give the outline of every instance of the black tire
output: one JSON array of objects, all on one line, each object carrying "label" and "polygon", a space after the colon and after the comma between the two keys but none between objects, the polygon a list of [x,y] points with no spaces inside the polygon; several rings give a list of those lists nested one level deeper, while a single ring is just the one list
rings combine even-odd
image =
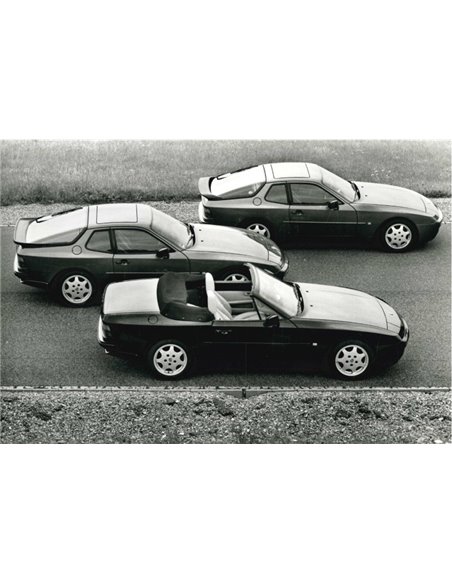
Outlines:
[{"label": "black tire", "polygon": [[178,340],[172,339],[160,341],[152,346],[147,353],[147,363],[154,375],[159,378],[167,380],[174,380],[182,378],[195,370],[195,362],[194,351],[184,343]]},{"label": "black tire", "polygon": [[264,236],[269,239],[272,239],[272,228],[267,222],[257,219],[255,220],[248,220],[242,223],[242,228]]},{"label": "black tire", "polygon": [[391,253],[403,253],[411,249],[417,244],[418,238],[418,233],[416,227],[410,221],[403,219],[392,219],[381,226],[378,232],[378,245],[385,251]]},{"label": "black tire", "polygon": [[243,266],[239,266],[235,268],[233,267],[225,269],[217,273],[216,278],[220,280],[227,281],[243,282],[247,281],[250,282],[251,280],[249,269]]},{"label": "black tire", "polygon": [[97,301],[99,291],[97,283],[94,277],[89,273],[83,270],[72,270],[60,274],[55,278],[51,285],[51,292],[54,296],[62,305],[74,308],[79,308],[89,306]]},{"label": "black tire", "polygon": [[351,339],[340,343],[333,348],[328,354],[326,364],[328,373],[338,378],[349,381],[353,381],[361,379],[365,377],[372,371],[374,363],[374,353],[371,347],[363,341]]}]

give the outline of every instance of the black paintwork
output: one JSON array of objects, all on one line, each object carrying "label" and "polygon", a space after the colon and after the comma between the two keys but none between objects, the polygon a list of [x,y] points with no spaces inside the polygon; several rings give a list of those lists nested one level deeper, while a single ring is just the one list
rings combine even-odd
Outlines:
[{"label": "black paintwork", "polygon": [[[242,227],[258,223],[268,228],[272,239],[279,242],[320,240],[326,238],[330,241],[350,240],[374,242],[388,223],[395,220],[407,221],[412,228],[417,243],[424,243],[433,239],[438,233],[443,216],[426,198],[410,190],[386,185],[348,181],[356,191],[356,198],[352,202],[321,181],[321,173],[315,170],[321,168],[316,165],[308,165],[313,175],[308,178],[296,177],[274,178],[271,172],[272,164],[264,165],[267,182],[251,195],[235,197],[226,193],[216,196],[209,194],[210,182],[206,179],[200,179],[201,202],[199,214],[204,223]],[[306,203],[296,199],[296,190],[299,186],[314,188],[316,195]]]},{"label": "black paintwork", "polygon": [[[198,366],[215,358],[221,365],[233,358],[249,366],[265,363],[275,363],[305,366],[316,368],[324,365],[332,350],[340,343],[346,341],[363,341],[373,350],[373,367],[387,367],[398,361],[403,354],[408,340],[408,334],[403,338],[403,330],[399,335],[369,326],[333,321],[307,321],[300,316],[291,319],[280,316],[272,319],[243,321],[239,320],[215,321],[194,322],[174,320],[161,315],[137,314],[102,315],[102,322],[109,329],[105,339],[97,339],[108,354],[121,357],[135,357],[146,359],[149,349],[160,341],[172,340],[182,342],[196,355]],[[215,282],[216,291],[240,290],[250,292],[251,283]],[[197,279],[190,285],[193,300],[197,293],[200,300],[203,295],[203,279]]]}]

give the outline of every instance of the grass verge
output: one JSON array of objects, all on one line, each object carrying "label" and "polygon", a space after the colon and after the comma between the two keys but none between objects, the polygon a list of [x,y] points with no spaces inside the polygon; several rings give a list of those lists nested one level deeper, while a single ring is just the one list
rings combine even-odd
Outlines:
[{"label": "grass verge", "polygon": [[128,201],[173,201],[194,200],[198,198],[197,183],[199,177],[218,174],[254,164],[283,161],[309,161],[317,163],[346,178],[372,182],[382,182],[409,188],[431,197],[451,197],[451,172],[450,163],[451,143],[447,141],[368,141],[358,140],[302,141],[239,140],[157,141],[28,141],[1,141],[0,194],[1,205],[37,203],[72,203],[83,204]]}]

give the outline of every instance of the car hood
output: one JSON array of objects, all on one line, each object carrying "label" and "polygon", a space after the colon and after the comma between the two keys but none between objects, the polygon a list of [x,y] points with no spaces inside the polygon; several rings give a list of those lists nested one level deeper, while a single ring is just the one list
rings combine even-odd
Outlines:
[{"label": "car hood", "polygon": [[362,197],[357,202],[357,204],[362,203],[374,205],[402,207],[405,208],[425,212],[426,210],[422,195],[414,191],[404,188],[390,185],[375,183],[357,182]]},{"label": "car hood", "polygon": [[269,251],[274,249],[278,250],[280,256],[279,248],[270,240],[248,232],[246,230],[215,225],[199,224],[192,224],[195,231],[195,244],[186,252],[194,251],[211,252],[211,253],[240,255],[244,257],[251,257],[265,261],[269,259]]},{"label": "car hood", "polygon": [[135,314],[154,312],[159,312],[159,308],[157,298],[157,292],[158,278],[152,279],[132,280],[109,284],[105,291],[102,311],[104,315]]},{"label": "car hood", "polygon": [[304,302],[304,308],[301,319],[340,321],[353,324],[377,327],[399,333],[401,321],[395,310],[385,302],[366,293],[353,289],[324,285],[299,283]]}]

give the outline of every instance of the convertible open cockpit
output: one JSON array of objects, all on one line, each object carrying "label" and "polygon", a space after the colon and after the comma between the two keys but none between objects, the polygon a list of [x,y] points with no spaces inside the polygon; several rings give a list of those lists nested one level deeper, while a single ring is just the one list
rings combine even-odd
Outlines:
[{"label": "convertible open cockpit", "polygon": [[249,272],[249,279],[231,280],[215,279],[211,273],[166,273],[158,279],[141,279],[110,284],[106,289],[98,329],[98,341],[110,355],[144,357],[155,374],[166,379],[176,379],[191,370],[202,355],[221,355],[221,362],[234,353],[247,362],[287,359],[292,363],[305,363],[322,367],[345,379],[359,379],[376,366],[388,366],[396,362],[403,354],[409,336],[408,325],[392,307],[382,300],[361,291],[319,284],[281,281],[262,269],[248,263],[242,267]]},{"label": "convertible open cockpit", "polygon": [[252,282],[245,282],[215,281],[210,272],[203,275],[197,276],[191,274],[175,273],[167,273],[160,278],[157,288],[157,295],[160,313],[168,318],[176,320],[204,321],[253,320],[263,320],[274,312],[252,296]]}]

